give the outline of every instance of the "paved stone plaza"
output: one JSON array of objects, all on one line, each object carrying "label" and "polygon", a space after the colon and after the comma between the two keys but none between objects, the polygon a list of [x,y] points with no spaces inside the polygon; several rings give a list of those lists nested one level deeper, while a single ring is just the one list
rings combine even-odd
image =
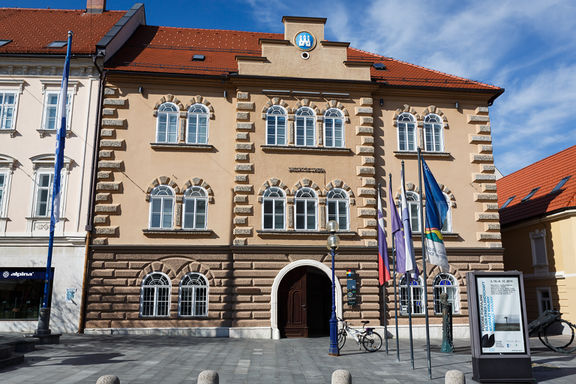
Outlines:
[{"label": "paved stone plaza", "polygon": [[[107,374],[117,375],[123,383],[138,383],[147,384],[196,383],[198,375],[202,370],[210,369],[218,371],[222,384],[258,383],[306,384],[329,384],[334,369],[346,369],[351,372],[354,384],[397,383],[403,384],[428,382],[424,344],[420,341],[415,341],[416,369],[411,369],[407,340],[401,340],[401,362],[396,362],[395,341],[390,339],[390,352],[388,356],[384,350],[374,353],[367,353],[359,350],[353,341],[348,340],[340,357],[328,357],[329,338],[266,340],[148,336],[99,336],[69,335],[63,337],[60,345],[38,346],[36,351],[28,353],[24,364],[0,371],[0,382],[4,384],[21,383],[35,384],[95,383],[99,376]],[[534,375],[538,382],[555,383],[576,383],[576,354],[564,355],[547,351],[536,339],[532,339]],[[433,383],[444,383],[444,373],[452,368],[464,371],[469,384],[472,376],[471,359],[467,340],[457,341],[455,354],[446,354],[439,352],[440,341],[434,340],[432,344]]]}]

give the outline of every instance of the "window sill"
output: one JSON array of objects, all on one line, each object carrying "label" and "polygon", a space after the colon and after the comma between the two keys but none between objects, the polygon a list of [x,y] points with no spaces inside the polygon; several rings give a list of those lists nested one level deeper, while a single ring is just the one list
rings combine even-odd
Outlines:
[{"label": "window sill", "polygon": [[152,149],[158,151],[206,151],[211,152],[215,151],[214,146],[209,144],[198,144],[176,143],[150,143]]},{"label": "window sill", "polygon": [[[325,230],[304,231],[300,230],[256,230],[257,234],[261,237],[276,238],[283,238],[291,236],[318,237],[323,238],[329,236],[332,232]],[[357,233],[353,231],[339,231],[335,233],[335,234],[342,238],[353,238],[357,236]]]},{"label": "window sill", "polygon": [[[422,151],[421,154],[427,158],[448,159],[453,159],[453,157],[450,153],[446,152],[438,152]],[[419,156],[418,155],[417,151],[393,151],[394,155],[398,158],[416,158]]]},{"label": "window sill", "polygon": [[150,237],[196,237],[194,236],[203,237],[211,237],[215,235],[214,231],[210,230],[195,230],[173,229],[143,229],[142,231],[145,236]]},{"label": "window sill", "polygon": [[319,153],[342,154],[349,155],[353,153],[350,148],[323,147],[313,146],[315,147],[298,146],[262,145],[261,146],[262,151],[267,152],[275,153],[280,152],[289,152],[302,153],[300,152]]},{"label": "window sill", "polygon": [[17,132],[16,129],[0,129],[0,134],[9,134],[11,138],[15,137]]},{"label": "window sill", "polygon": [[[38,131],[41,139],[42,138],[46,136],[50,136],[54,134],[57,134],[58,130],[56,129],[37,129],[37,133]],[[66,138],[69,138],[70,136],[71,130],[67,128],[66,131]]]},{"label": "window sill", "polygon": [[[40,217],[34,216],[30,216],[32,217],[25,217],[26,220],[45,221],[50,222],[51,217],[49,216],[44,216]],[[69,220],[65,217],[60,216],[59,221],[67,221]]]}]

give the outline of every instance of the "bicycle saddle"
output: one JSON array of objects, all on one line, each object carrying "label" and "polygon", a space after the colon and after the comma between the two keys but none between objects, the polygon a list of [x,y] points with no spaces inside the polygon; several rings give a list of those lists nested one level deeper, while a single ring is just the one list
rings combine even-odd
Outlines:
[{"label": "bicycle saddle", "polygon": [[367,324],[371,321],[361,321],[361,323],[366,324]]}]

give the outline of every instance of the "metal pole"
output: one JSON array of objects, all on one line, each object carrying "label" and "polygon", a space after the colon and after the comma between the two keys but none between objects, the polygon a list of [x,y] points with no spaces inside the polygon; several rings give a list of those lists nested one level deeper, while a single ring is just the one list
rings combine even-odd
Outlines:
[{"label": "metal pole", "polygon": [[330,250],[332,261],[332,312],[331,317],[329,322],[330,328],[330,339],[329,356],[339,356],[339,352],[337,338],[337,321],[335,309],[335,250],[332,246]]},{"label": "metal pole", "polygon": [[[389,355],[389,343],[387,335],[388,334],[387,330],[388,316],[387,300],[386,289],[386,281],[381,287],[381,294],[384,310],[384,332],[385,344],[386,354]],[[377,196],[379,204],[381,204],[381,183],[378,183],[378,191]],[[379,213],[378,212],[376,218],[378,222],[378,217]],[[386,258],[387,256],[387,248],[386,251]],[[385,269],[385,262],[383,266]],[[384,257],[384,255],[381,256]]]},{"label": "metal pole", "polygon": [[[411,275],[408,270],[405,274],[407,284],[408,306],[409,332],[410,349],[411,363],[412,369],[415,369],[414,360],[413,342],[412,317],[412,303],[411,280]],[[405,167],[403,159],[401,163],[402,165],[402,179],[401,179],[403,190],[405,190]],[[408,248],[406,251],[406,258],[413,257],[408,254]]]},{"label": "metal pole", "polygon": [[430,346],[429,323],[427,291],[427,277],[426,256],[426,252],[424,236],[425,228],[422,192],[422,163],[421,150],[418,146],[418,173],[420,197],[419,200],[420,212],[421,234],[422,246],[423,278],[424,284],[423,289],[425,318],[426,338],[427,361],[429,378],[432,379],[431,360]]},{"label": "metal pole", "polygon": [[[392,234],[392,246],[393,274],[394,296],[395,323],[396,348],[396,353],[397,361],[400,361],[399,338],[398,323],[398,303],[397,298],[398,298],[397,294],[396,271],[396,257],[395,240],[393,232]],[[391,185],[392,179],[391,173],[389,176],[389,185]],[[390,207],[389,211],[396,208],[394,207]],[[391,200],[389,197],[389,201]],[[391,190],[391,188],[388,189]]]}]

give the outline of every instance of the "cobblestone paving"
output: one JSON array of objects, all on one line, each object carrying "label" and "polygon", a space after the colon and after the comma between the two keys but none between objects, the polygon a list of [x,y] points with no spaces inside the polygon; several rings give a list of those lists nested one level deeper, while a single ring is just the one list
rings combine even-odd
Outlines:
[{"label": "cobblestone paving", "polygon": [[[472,383],[472,369],[468,340],[456,341],[456,353],[446,354],[439,352],[440,341],[432,340],[432,381],[428,380],[425,346],[422,341],[415,341],[415,370],[411,368],[408,344],[404,339],[400,344],[400,361],[396,361],[395,341],[391,339],[389,355],[384,351],[370,353],[362,352],[352,340],[348,340],[340,357],[328,357],[329,338],[266,340],[254,340],[153,336],[99,336],[70,335],[63,336],[60,345],[39,346],[36,351],[28,353],[24,364],[0,371],[0,384],[23,383],[36,384],[95,383],[98,377],[107,374],[118,375],[122,384],[131,383],[151,384],[196,383],[198,375],[202,370],[211,369],[219,372],[221,384],[258,384],[262,383],[303,384],[329,384],[334,369],[346,369],[351,372],[354,384],[396,383],[444,383],[444,373],[452,368],[465,372],[468,383]],[[533,355],[533,372],[537,381],[555,384],[576,383],[576,354],[564,355],[547,351],[537,340],[531,340]]]}]

